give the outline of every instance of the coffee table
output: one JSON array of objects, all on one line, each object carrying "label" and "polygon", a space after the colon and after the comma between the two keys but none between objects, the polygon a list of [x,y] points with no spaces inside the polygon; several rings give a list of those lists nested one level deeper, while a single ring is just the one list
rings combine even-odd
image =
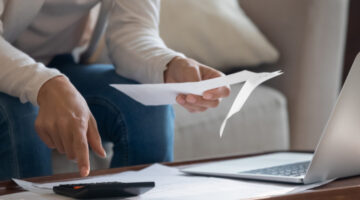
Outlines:
[{"label": "coffee table", "polygon": [[[312,190],[297,194],[286,195],[268,198],[259,198],[265,200],[302,200],[304,199],[311,200],[328,199],[326,200],[353,199],[360,199],[360,176],[353,177],[340,179],[323,186],[316,188]],[[266,152],[262,153],[245,155],[225,157],[208,159],[189,161],[183,162],[161,163],[168,166],[181,167],[197,164],[219,161],[231,159],[242,158],[250,156],[260,155],[275,152]],[[24,180],[40,183],[56,181],[60,181],[72,179],[81,177],[76,173],[69,173],[67,174],[59,174],[50,176],[30,178]],[[133,170],[140,170],[150,165],[139,165],[137,166],[125,167],[101,170],[96,170],[91,172],[90,176],[94,176],[108,174],[123,172]],[[2,195],[9,194],[24,191],[11,180],[7,181],[0,182],[0,200]]]}]

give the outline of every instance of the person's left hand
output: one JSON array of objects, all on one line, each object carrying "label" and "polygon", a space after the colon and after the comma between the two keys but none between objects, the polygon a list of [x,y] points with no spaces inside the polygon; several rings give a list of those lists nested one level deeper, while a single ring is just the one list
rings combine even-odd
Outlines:
[{"label": "person's left hand", "polygon": [[[175,57],[175,58],[171,60],[167,66],[167,69],[164,73],[164,79],[165,83],[190,82],[195,82],[215,78],[225,75],[221,72],[216,70],[210,67],[203,65],[192,59],[179,57]],[[225,86],[223,87],[217,88],[210,90],[204,92],[202,96],[191,94],[181,94],[177,96],[176,101],[190,112],[202,112],[210,108],[214,108],[218,106],[220,102],[221,98],[229,96],[230,92],[230,88]]]}]

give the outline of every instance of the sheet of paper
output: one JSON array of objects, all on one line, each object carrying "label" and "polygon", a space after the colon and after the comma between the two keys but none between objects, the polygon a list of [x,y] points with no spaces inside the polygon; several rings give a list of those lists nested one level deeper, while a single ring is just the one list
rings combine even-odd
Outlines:
[{"label": "sheet of paper", "polygon": [[[155,181],[155,188],[144,194],[130,199],[134,200],[141,199],[162,199],[166,200],[189,199],[234,199],[241,199],[265,197],[290,193],[294,191],[299,192],[321,185],[322,183],[311,185],[301,186],[297,185],[260,182],[252,181],[236,180],[221,178],[194,176],[185,175],[176,168],[156,164],[137,172],[129,172],[103,176],[89,178],[81,180],[41,184],[37,184],[21,181],[15,179],[17,183],[25,189],[30,190],[43,199],[44,195],[48,199],[58,199],[61,197],[50,193],[52,192],[51,187],[61,184],[84,183],[117,181],[126,182],[151,181]],[[11,196],[7,199],[12,199]],[[31,198],[24,198],[25,200]],[[47,190],[46,194],[43,193]],[[39,193],[39,188],[41,189]],[[64,197],[63,199],[68,199]]]},{"label": "sheet of paper", "polygon": [[167,105],[176,103],[176,96],[179,94],[191,94],[202,95],[205,91],[223,86],[235,84],[244,82],[248,80],[253,79],[259,78],[265,76],[269,76],[272,74],[279,74],[279,72],[267,73],[268,72],[260,73],[256,73],[244,70],[233,74],[222,77],[212,79],[198,82],[175,83],[161,84],[111,84],[111,86],[124,93],[132,98],[137,101],[145,105]]},{"label": "sheet of paper", "polygon": [[220,129],[220,137],[222,136],[227,120],[236,113],[240,111],[242,107],[252,92],[257,86],[266,81],[282,74],[279,70],[271,73],[266,72],[260,73],[256,73],[244,70],[230,75],[213,79],[197,82],[178,83],[166,84],[111,84],[111,86],[124,93],[135,100],[145,105],[161,105],[176,104],[176,96],[179,94],[191,94],[202,95],[205,91],[223,86],[246,82],[239,92],[226,118],[223,122]]},{"label": "sheet of paper", "polygon": [[55,193],[49,194],[40,194],[27,191],[25,192],[21,192],[7,195],[1,196],[0,195],[0,200],[73,200],[72,198],[68,198],[54,194]]},{"label": "sheet of paper", "polygon": [[248,98],[255,89],[258,86],[262,83],[283,73],[278,71],[273,73],[267,74],[259,74],[258,76],[248,79],[237,95],[229,111],[220,128],[220,137],[222,137],[224,129],[228,119],[235,114],[240,111],[243,106]]}]

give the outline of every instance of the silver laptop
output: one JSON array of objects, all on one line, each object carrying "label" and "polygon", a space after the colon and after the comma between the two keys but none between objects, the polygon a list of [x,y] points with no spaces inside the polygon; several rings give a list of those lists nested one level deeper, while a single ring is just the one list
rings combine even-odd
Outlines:
[{"label": "silver laptop", "polygon": [[251,179],[306,184],[328,180],[336,178],[360,175],[360,52],[355,60],[326,126],[318,144],[314,154],[304,153],[274,153],[263,155],[206,164],[191,167],[183,169],[182,171],[189,174]]}]

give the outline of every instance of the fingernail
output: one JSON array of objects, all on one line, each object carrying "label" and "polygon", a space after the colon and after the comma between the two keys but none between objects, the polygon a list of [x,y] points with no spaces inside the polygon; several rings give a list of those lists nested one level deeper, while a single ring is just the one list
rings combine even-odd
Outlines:
[{"label": "fingernail", "polygon": [[188,96],[187,99],[188,102],[191,103],[195,103],[196,102],[196,98],[192,96]]},{"label": "fingernail", "polygon": [[106,158],[107,156],[106,152],[103,148],[103,153],[102,154],[103,158]]},{"label": "fingernail", "polygon": [[208,93],[207,92],[204,96],[205,99],[212,99],[213,95]]},{"label": "fingernail", "polygon": [[83,177],[88,175],[89,174],[89,170],[85,167],[82,167],[81,170],[81,176],[83,176]]}]

